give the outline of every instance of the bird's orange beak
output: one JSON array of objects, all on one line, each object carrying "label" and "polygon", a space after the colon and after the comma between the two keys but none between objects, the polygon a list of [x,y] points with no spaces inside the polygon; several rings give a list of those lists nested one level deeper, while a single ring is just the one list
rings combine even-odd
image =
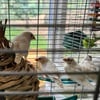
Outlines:
[{"label": "bird's orange beak", "polygon": [[35,40],[37,39],[35,37],[34,34],[32,38]]},{"label": "bird's orange beak", "polygon": [[32,40],[36,40],[35,36],[33,35],[35,34],[31,34],[31,38]]}]

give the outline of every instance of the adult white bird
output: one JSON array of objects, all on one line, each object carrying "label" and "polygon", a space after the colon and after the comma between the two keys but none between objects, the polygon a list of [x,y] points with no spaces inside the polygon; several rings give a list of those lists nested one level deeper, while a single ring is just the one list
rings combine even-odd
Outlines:
[{"label": "adult white bird", "polygon": [[92,60],[92,56],[88,55],[83,59],[83,61],[78,64],[81,66],[83,66],[84,69],[83,70],[86,68],[88,70],[93,71],[97,71],[98,68],[97,67]]},{"label": "adult white bird", "polygon": [[[41,57],[37,57],[35,60],[39,62],[41,65],[41,72],[59,72],[55,64],[46,57],[44,56],[39,56]],[[48,77],[56,83],[58,84],[56,85],[58,85],[62,88],[63,88],[63,84],[60,78],[60,75],[56,74],[58,75],[52,75],[46,74],[45,73],[46,77]]]},{"label": "adult white bird", "polygon": [[[96,66],[92,60],[92,56],[88,55],[87,55],[81,63],[78,64],[81,66],[81,70],[84,72],[91,72],[98,71],[98,66]],[[90,75],[87,75],[89,79],[96,82],[97,80],[97,75],[93,74],[88,74]]]},{"label": "adult white bird", "polygon": [[[28,55],[28,50],[29,50],[30,42],[31,42],[31,40],[35,40],[35,37],[34,34],[32,32],[24,32],[20,34],[17,36],[12,40],[13,44],[14,44],[13,49],[14,51],[22,51],[22,52],[17,52],[15,53],[16,54],[15,61],[18,64],[21,62],[21,58],[23,57],[24,59],[26,59]],[[24,52],[23,52],[24,51]]]},{"label": "adult white bird", "polygon": [[[64,64],[64,68],[67,75],[67,72],[81,72],[81,66],[73,59],[75,58],[69,57],[65,58],[63,58],[63,60],[65,63]],[[93,88],[93,85],[90,83],[89,82],[87,79],[87,76],[82,74],[83,75],[78,74],[80,75],[68,75],[70,79],[71,79],[76,82],[85,87]]]}]

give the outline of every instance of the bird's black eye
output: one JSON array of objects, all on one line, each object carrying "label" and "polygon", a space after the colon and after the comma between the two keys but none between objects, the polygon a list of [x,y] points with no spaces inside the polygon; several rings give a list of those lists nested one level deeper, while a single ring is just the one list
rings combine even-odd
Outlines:
[{"label": "bird's black eye", "polygon": [[37,58],[40,60],[41,60],[41,58]]},{"label": "bird's black eye", "polygon": [[70,61],[72,59],[68,58],[67,61]]}]

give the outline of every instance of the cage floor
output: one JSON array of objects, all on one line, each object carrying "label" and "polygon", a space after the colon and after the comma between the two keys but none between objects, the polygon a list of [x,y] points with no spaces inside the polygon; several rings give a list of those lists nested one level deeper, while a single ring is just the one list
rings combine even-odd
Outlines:
[{"label": "cage floor", "polygon": [[[57,91],[63,92],[64,90],[68,91],[69,90],[75,91],[74,88],[75,84],[71,85],[70,84],[65,86],[64,85],[64,89],[62,89],[57,86],[56,87],[54,83],[53,83],[51,88],[51,83],[50,82],[46,82],[42,84],[40,88],[40,92],[59,92]],[[55,96],[56,100],[61,100],[65,98],[73,96],[74,94],[53,94],[55,95],[49,94],[46,94],[42,95],[39,96]],[[91,94],[86,95],[85,93],[85,95],[83,94],[84,95],[80,94],[75,94],[76,95],[78,96],[78,99],[76,100],[92,100],[93,99],[93,95]],[[79,89],[81,89],[80,85],[77,89],[81,90]],[[100,98],[98,99],[99,100],[100,100]]]}]

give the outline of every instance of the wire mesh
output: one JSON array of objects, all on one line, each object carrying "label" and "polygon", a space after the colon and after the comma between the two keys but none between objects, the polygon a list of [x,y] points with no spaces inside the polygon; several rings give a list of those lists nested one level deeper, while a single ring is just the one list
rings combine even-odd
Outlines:
[{"label": "wire mesh", "polygon": [[[64,56],[70,56],[74,58],[79,63],[81,62],[84,57],[88,54],[90,54],[93,58],[94,59],[98,57],[100,57],[100,41],[99,39],[96,43],[97,46],[86,48],[85,47],[81,48],[81,41],[83,37],[84,36],[80,35],[79,48],[74,49],[74,44],[76,43],[71,40],[70,38],[71,44],[71,45],[73,49],[65,48],[63,45],[64,36],[70,32],[74,32],[72,38],[76,39],[75,36],[75,31],[81,31],[85,33],[89,39],[90,39],[94,38],[92,37],[95,32],[96,36],[96,37],[100,37],[99,30],[100,32],[100,12],[99,14],[100,9],[100,5],[99,0],[47,0],[0,0],[0,5],[1,3],[0,10],[1,10],[0,15],[0,20],[8,19],[7,23],[6,34],[6,38],[12,42],[13,38],[19,34],[24,31],[29,31],[35,34],[36,38],[36,40],[31,42],[28,58],[28,59],[34,66],[38,66],[36,67],[37,69],[39,65],[34,59],[39,56],[46,56],[53,61],[56,65],[60,72],[64,73],[64,69],[63,65],[64,63],[62,60]],[[100,77],[98,77],[97,86],[95,91],[88,91],[90,90],[85,91],[84,87],[82,88],[83,87],[78,88],[76,83],[72,84],[71,85],[69,81],[68,87],[65,82],[66,91],[62,91],[61,89],[57,89],[60,91],[55,91],[57,87],[54,83],[46,81],[43,84],[44,87],[40,87],[40,91],[39,94],[43,96],[50,96],[51,94],[53,97],[55,93],[62,94],[63,98],[72,95],[78,94],[78,99],[83,100],[84,100],[84,96],[83,94],[88,93],[86,94],[92,93],[92,97],[85,98],[87,100],[91,99],[95,100],[99,99],[99,89],[98,91],[99,85],[99,79]],[[0,53],[7,52],[13,52],[13,51],[5,49],[6,50],[0,49]],[[64,74],[63,76],[62,74],[62,79],[65,78],[69,78]],[[87,45],[91,45],[91,40],[89,40]],[[3,75],[7,72],[0,72],[0,75]],[[31,95],[39,92],[34,92],[34,93],[29,92]],[[4,93],[0,93],[0,95],[6,95],[6,93]],[[22,51],[19,50],[15,52],[24,52],[26,51]],[[39,76],[41,76],[41,74],[37,73]],[[59,100],[62,98],[57,98],[57,100]],[[6,75],[13,73],[11,72]],[[7,93],[8,94],[14,94],[12,93]],[[33,75],[33,73],[30,74]],[[67,88],[69,89],[68,91]]]}]

